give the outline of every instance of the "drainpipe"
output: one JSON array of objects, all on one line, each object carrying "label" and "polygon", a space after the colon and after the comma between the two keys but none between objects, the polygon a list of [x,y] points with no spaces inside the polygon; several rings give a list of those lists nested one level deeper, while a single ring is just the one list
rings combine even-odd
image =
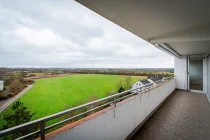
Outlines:
[{"label": "drainpipe", "polygon": [[189,69],[188,71],[189,67],[188,69],[189,65],[189,55],[187,55],[186,62],[186,71],[187,75],[186,78],[187,76],[186,80],[187,78],[186,84],[187,82],[187,91],[189,91]]}]

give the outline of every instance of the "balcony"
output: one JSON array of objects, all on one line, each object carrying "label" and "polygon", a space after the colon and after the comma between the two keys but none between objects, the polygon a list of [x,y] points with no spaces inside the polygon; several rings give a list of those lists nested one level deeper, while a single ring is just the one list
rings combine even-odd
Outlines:
[{"label": "balcony", "polygon": [[[35,125],[39,126],[38,130],[20,137],[17,139],[27,139],[35,135],[40,139],[66,140],[70,139],[75,140],[114,140],[131,139],[135,140],[142,139],[151,140],[155,139],[160,140],[165,139],[167,140],[176,139],[198,139],[205,140],[210,139],[210,124],[210,105],[208,99],[210,100],[210,88],[209,84],[210,78],[210,33],[209,2],[191,1],[181,3],[174,1],[172,5],[170,1],[159,2],[153,1],[146,2],[135,0],[131,1],[125,0],[106,1],[98,0],[75,0],[80,3],[134,34],[142,38],[156,47],[174,56],[174,72],[175,78],[169,78],[155,83],[157,85],[146,87],[145,91],[141,88],[137,89],[138,93],[132,93],[132,90],[120,93],[86,104],[45,117],[31,122],[14,127],[6,130],[0,131],[0,137],[23,131]],[[54,124],[48,124],[49,121],[62,117],[74,111],[80,111],[79,113]],[[88,110],[81,112],[81,109],[100,103]],[[201,93],[188,92],[186,91],[200,90]]]},{"label": "balcony", "polygon": [[197,140],[208,140],[210,137],[210,132],[209,134],[210,126],[209,124],[210,120],[210,105],[208,100],[205,94],[201,93],[196,93],[188,92],[180,90],[176,90],[162,105],[151,117],[135,134],[131,139],[134,140],[162,140],[164,139],[169,140],[176,139],[185,140],[187,139],[192,140],[196,139]]}]

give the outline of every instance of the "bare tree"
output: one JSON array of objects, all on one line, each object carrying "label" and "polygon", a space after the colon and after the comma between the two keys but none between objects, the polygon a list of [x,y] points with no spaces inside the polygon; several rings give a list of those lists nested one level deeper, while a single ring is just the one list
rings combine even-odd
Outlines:
[{"label": "bare tree", "polygon": [[130,89],[132,85],[132,78],[130,77],[126,77],[125,80],[125,85],[124,83],[125,87],[124,86],[125,90]]},{"label": "bare tree", "polygon": [[15,79],[8,87],[8,89],[12,92],[16,93],[20,88],[21,86],[21,82],[19,80]]}]

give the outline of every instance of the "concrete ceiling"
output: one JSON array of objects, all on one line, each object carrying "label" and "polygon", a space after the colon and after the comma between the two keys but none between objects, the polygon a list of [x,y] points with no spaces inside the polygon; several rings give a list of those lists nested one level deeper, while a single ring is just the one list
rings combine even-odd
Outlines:
[{"label": "concrete ceiling", "polygon": [[180,55],[202,54],[206,54],[210,53],[210,17],[209,15],[210,11],[209,4],[210,6],[210,1],[187,0],[185,1],[176,1],[162,0],[157,2],[156,0],[75,0],[87,7],[115,23],[131,32],[145,40],[153,44],[164,44],[168,46],[172,50]]}]

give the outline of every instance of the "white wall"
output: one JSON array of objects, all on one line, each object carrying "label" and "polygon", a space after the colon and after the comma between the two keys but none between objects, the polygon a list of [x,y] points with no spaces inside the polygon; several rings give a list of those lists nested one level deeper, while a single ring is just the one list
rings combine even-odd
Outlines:
[{"label": "white wall", "polygon": [[0,85],[0,90],[3,90],[3,82],[1,82]]},{"label": "white wall", "polygon": [[206,63],[207,63],[207,95],[210,101],[210,57],[206,58],[208,59]]},{"label": "white wall", "polygon": [[127,102],[120,104],[118,104],[115,110],[115,118],[114,115],[114,110],[113,108],[104,113],[89,120],[85,122],[70,129],[60,132],[55,136],[50,138],[50,139],[55,140],[70,140],[68,139],[75,140],[122,140],[126,138],[152,111],[169,95],[174,91],[175,87],[175,79],[174,79],[166,83],[158,88],[155,88],[148,92],[150,93],[144,93],[140,98],[140,95],[137,95],[132,98],[130,98]]},{"label": "white wall", "polygon": [[174,73],[176,80],[176,88],[181,89],[187,89],[187,58],[186,56],[182,56],[181,58],[174,57]]},{"label": "white wall", "polygon": [[204,93],[208,94],[207,93],[207,91],[208,85],[207,87],[208,79],[208,70],[210,70],[206,67],[208,67],[207,59],[206,57],[203,61],[203,89]]}]

